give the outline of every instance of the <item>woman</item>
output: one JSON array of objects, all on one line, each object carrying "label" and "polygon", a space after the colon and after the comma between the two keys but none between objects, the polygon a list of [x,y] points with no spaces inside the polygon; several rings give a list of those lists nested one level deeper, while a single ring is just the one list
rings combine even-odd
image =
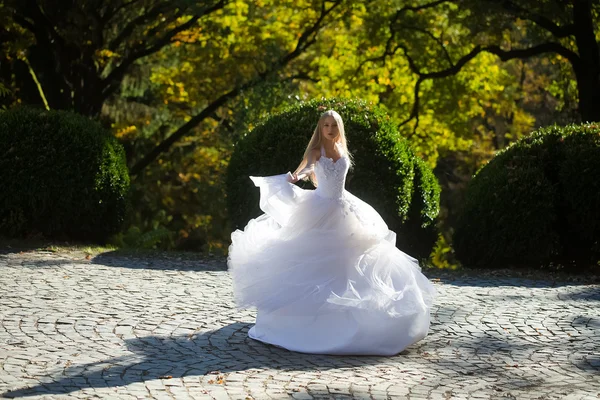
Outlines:
[{"label": "woman", "polygon": [[[264,214],[250,221],[244,229],[233,232],[227,265],[233,278],[235,299],[238,307],[256,306],[258,310],[256,324],[248,331],[251,338],[299,352],[329,354],[393,355],[426,336],[430,319],[429,312],[435,291],[432,285],[420,271],[417,261],[395,247],[395,235],[373,208],[344,189],[346,175],[352,164],[341,116],[331,109],[321,116],[300,164],[295,172],[276,176],[251,178],[261,191],[260,206]],[[300,179],[311,179],[316,190],[304,190],[293,184]]]}]

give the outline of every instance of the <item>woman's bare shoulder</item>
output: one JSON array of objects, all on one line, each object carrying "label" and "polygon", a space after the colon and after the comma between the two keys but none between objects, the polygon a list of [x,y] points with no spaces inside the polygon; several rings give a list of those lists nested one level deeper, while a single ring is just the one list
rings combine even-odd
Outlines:
[{"label": "woman's bare shoulder", "polygon": [[312,148],[310,154],[312,159],[316,161],[320,158],[321,154],[321,152],[319,148]]}]

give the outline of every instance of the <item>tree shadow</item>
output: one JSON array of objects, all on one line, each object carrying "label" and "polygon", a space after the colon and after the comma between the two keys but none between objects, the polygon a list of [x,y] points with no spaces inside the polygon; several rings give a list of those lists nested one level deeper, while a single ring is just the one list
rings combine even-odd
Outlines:
[{"label": "tree shadow", "polygon": [[43,248],[48,247],[48,243],[35,240],[30,241],[9,239],[4,238],[0,236],[0,255],[6,255],[39,250]]},{"label": "tree shadow", "polygon": [[0,255],[15,254],[29,252],[40,252],[57,253],[56,249],[62,249],[65,251],[70,251],[77,252],[87,248],[97,248],[99,244],[91,242],[63,241],[36,237],[21,239],[8,238],[0,236]]},{"label": "tree shadow", "polygon": [[[555,297],[562,301],[577,301],[583,304],[587,302],[600,302],[600,285],[587,285],[585,286],[579,286],[568,291],[560,291],[544,292],[545,296]],[[540,294],[536,294],[535,292],[522,292],[523,294],[513,294],[499,293],[481,294],[482,297],[487,297],[493,299],[493,301],[513,301],[517,302],[530,301],[535,298],[539,298]]]},{"label": "tree shadow", "polygon": [[53,267],[65,265],[72,265],[77,262],[71,259],[55,258],[50,260],[46,259],[29,259],[25,261],[17,263],[21,269],[22,268],[37,269]]},{"label": "tree shadow", "polygon": [[558,279],[554,280],[540,277],[535,279],[516,276],[514,277],[488,276],[483,275],[481,276],[450,276],[446,275],[440,276],[430,272],[427,276],[430,279],[439,281],[445,284],[460,287],[500,287],[504,286],[511,287],[542,288],[555,288],[567,286],[587,286],[593,289],[600,290],[600,283],[587,281],[582,277],[580,281],[577,276],[574,280],[567,277],[562,280]]},{"label": "tree shadow", "polygon": [[[227,271],[226,257],[222,256],[207,255],[202,253],[182,251],[168,251],[137,249],[120,249],[103,252],[92,257],[87,252],[85,243],[70,245],[68,243],[36,240],[12,240],[0,238],[0,256],[31,253],[24,264],[32,266],[58,265],[78,263],[90,263],[99,265],[138,269],[174,270],[183,271]],[[37,257],[46,257],[39,260],[34,259]],[[89,244],[92,248],[97,245]],[[58,246],[58,250],[51,247]]]},{"label": "tree shadow", "polygon": [[142,252],[123,250],[116,250],[97,255],[90,260],[91,263],[106,266],[113,266],[132,269],[145,269],[166,270],[189,271],[227,271],[226,260],[222,257],[211,257],[196,253],[179,253],[157,252]]},{"label": "tree shadow", "polygon": [[596,330],[596,329],[600,331],[600,318],[591,317],[585,316],[576,316],[571,323],[572,326],[582,328],[586,328]]},{"label": "tree shadow", "polygon": [[193,335],[170,337],[160,337],[154,336],[126,339],[125,344],[131,354],[87,364],[71,366],[64,369],[59,377],[46,377],[47,381],[35,386],[6,392],[1,395],[10,398],[57,394],[67,394],[86,388],[100,388],[121,386],[158,379],[173,379],[188,376],[208,375],[256,369],[299,370],[325,370],[344,367],[356,367],[381,363],[391,357],[364,356],[352,357],[308,354],[293,352],[250,339],[247,335],[248,329],[252,324],[237,322],[214,331]]},{"label": "tree shadow", "polygon": [[587,285],[589,286],[579,287],[576,291],[572,291],[567,293],[561,293],[560,296],[561,299],[579,300],[592,301],[600,301],[600,285]]},{"label": "tree shadow", "polygon": [[[521,379],[524,372],[533,372],[530,364],[535,363],[533,354],[539,354],[542,361],[546,356],[547,362],[552,362],[552,352],[549,352],[548,343],[542,341],[534,342],[522,337],[508,339],[502,336],[484,333],[449,336],[446,332],[440,331],[431,337],[427,344],[427,353],[435,354],[438,349],[453,348],[454,354],[450,355],[447,351],[440,358],[431,361],[447,366],[458,376],[464,375],[481,377],[490,374],[498,377],[497,383],[501,385],[514,383],[514,379]],[[561,343],[554,346],[564,350],[568,350],[574,355],[580,352],[580,357],[570,357],[565,360],[567,364],[575,367],[591,376],[597,375],[600,371],[600,356],[592,350],[594,343],[589,335],[578,341],[566,336],[560,339]],[[538,377],[531,375],[529,381],[543,380],[544,375]],[[580,322],[590,327],[590,317]],[[594,319],[595,327],[599,326],[600,320]],[[573,325],[578,324],[578,318],[574,318]],[[585,349],[581,346],[585,343]]]}]

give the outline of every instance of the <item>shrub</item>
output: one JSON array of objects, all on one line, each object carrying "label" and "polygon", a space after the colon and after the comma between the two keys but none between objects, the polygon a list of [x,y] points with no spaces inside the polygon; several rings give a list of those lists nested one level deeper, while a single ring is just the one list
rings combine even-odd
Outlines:
[{"label": "shrub", "polygon": [[112,135],[99,124],[77,114],[61,111],[49,111],[27,108],[20,109],[0,113],[0,147],[4,148],[0,155],[0,180],[4,187],[0,194],[0,234],[11,237],[19,237],[40,234],[47,238],[103,241],[110,235],[119,231],[123,223],[126,211],[129,180],[123,148]]},{"label": "shrub", "polygon": [[454,238],[455,251],[460,261],[467,267],[491,267],[528,265],[541,267],[553,264],[586,266],[597,263],[600,252],[600,181],[597,176],[600,169],[600,127],[595,123],[562,127],[556,126],[541,129],[522,139],[502,151],[476,174],[467,189],[465,207],[457,223]]},{"label": "shrub", "polygon": [[[294,170],[300,161],[307,144],[321,114],[328,109],[335,109],[343,118],[350,149],[355,159],[355,168],[350,171],[346,186],[348,190],[374,207],[382,216],[390,228],[397,232],[397,246],[409,254],[422,258],[428,256],[437,238],[436,222],[439,211],[439,201],[440,187],[430,168],[412,152],[407,141],[400,136],[395,126],[381,109],[370,107],[363,101],[328,99],[303,103],[268,119],[241,138],[236,146],[229,165],[227,179],[228,209],[233,228],[242,228],[250,219],[261,214],[258,206],[259,192],[248,178],[249,175],[265,176],[279,174]],[[309,183],[301,183],[306,187],[310,187]]]}]

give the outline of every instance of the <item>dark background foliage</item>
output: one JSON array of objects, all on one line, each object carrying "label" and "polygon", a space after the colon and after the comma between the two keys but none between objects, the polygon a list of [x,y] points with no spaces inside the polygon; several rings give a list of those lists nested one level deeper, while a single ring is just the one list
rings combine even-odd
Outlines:
[{"label": "dark background foliage", "polygon": [[348,190],[374,207],[382,216],[390,228],[398,234],[397,245],[410,254],[420,257],[428,257],[437,238],[436,222],[439,211],[439,185],[430,168],[412,152],[407,141],[401,137],[384,112],[361,101],[336,99],[322,99],[296,106],[266,120],[238,141],[230,162],[227,177],[227,186],[229,214],[234,228],[243,228],[249,219],[260,214],[258,207],[258,191],[248,179],[248,175],[259,176],[275,175],[294,170],[299,163],[320,115],[327,109],[335,109],[343,118],[350,151],[354,157],[355,167],[349,173],[346,186]]},{"label": "dark background foliage", "polygon": [[40,234],[47,238],[104,241],[122,228],[128,207],[128,196],[129,180],[123,148],[109,131],[96,122],[72,112],[54,111],[22,108],[11,111],[0,112],[0,148],[6,149],[0,153],[0,179],[3,187],[0,193],[0,233],[7,236],[28,236]]},{"label": "dark background foliage", "polygon": [[595,265],[600,255],[600,184],[597,175],[600,170],[600,127],[595,123],[562,127],[556,126],[540,129],[503,151],[479,171],[471,182],[467,191],[465,208],[457,224],[454,240],[456,254],[465,266],[480,267],[498,267],[506,265],[545,267],[552,263],[578,268]]}]

